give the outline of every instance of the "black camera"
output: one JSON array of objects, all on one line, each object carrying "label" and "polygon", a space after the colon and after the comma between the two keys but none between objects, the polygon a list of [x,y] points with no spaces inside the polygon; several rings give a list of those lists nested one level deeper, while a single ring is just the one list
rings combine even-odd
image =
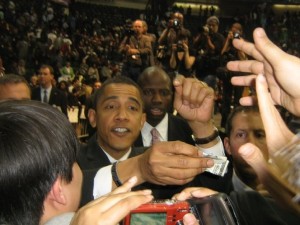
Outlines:
[{"label": "black camera", "polygon": [[236,39],[240,39],[240,33],[238,32],[234,32],[233,34],[233,38]]},{"label": "black camera", "polygon": [[142,205],[136,209],[132,211],[127,217],[125,217],[123,225],[132,225],[143,224],[150,225],[154,224],[165,225],[182,225],[183,216],[188,213],[192,213],[199,220],[199,224],[204,225],[239,225],[239,219],[238,219],[231,201],[227,195],[222,193],[209,196],[202,198],[195,198],[189,199],[185,201],[167,200],[158,200]]},{"label": "black camera", "polygon": [[125,29],[125,34],[126,36],[130,36],[135,34],[135,31],[131,29]]},{"label": "black camera", "polygon": [[177,52],[183,52],[184,50],[183,46],[183,42],[182,41],[178,41],[177,44]]},{"label": "black camera", "polygon": [[175,19],[171,20],[171,27],[175,28],[173,29],[178,29],[180,26],[181,25],[179,20],[178,19]]}]

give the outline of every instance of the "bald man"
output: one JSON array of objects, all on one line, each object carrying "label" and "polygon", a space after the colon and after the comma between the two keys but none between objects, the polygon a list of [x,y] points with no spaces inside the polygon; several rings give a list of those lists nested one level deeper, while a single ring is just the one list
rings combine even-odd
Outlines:
[{"label": "bald man", "polygon": [[31,99],[31,93],[29,85],[25,78],[21,76],[13,74],[6,74],[5,76],[1,77],[0,78],[0,100],[7,99]]}]

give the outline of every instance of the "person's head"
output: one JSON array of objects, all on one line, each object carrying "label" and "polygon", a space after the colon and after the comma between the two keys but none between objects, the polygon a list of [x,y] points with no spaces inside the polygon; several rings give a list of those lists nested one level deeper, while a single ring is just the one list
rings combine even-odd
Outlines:
[{"label": "person's head", "polygon": [[17,75],[12,74],[8,74],[0,78],[0,100],[7,99],[30,99],[31,97],[31,91],[28,83],[25,79],[24,77]]},{"label": "person's head", "polygon": [[171,16],[172,20],[178,20],[180,24],[180,26],[183,26],[184,18],[183,14],[179,12],[176,12]]},{"label": "person's head", "polygon": [[54,72],[53,68],[49,65],[42,65],[39,70],[39,82],[42,88],[50,88],[48,87],[52,86],[52,82],[54,78]]},{"label": "person's head", "polygon": [[62,90],[63,91],[68,91],[68,82],[64,80],[63,80],[59,82],[58,85],[58,89]]},{"label": "person's head", "polygon": [[244,35],[243,34],[243,28],[241,24],[239,23],[235,23],[233,24],[232,25],[230,30],[234,35],[238,34],[240,36]]},{"label": "person's head", "polygon": [[0,222],[5,221],[5,224],[43,224],[48,220],[55,216],[65,212],[75,211],[79,205],[81,189],[82,177],[81,171],[76,162],[76,153],[79,148],[76,135],[72,126],[64,115],[56,109],[49,105],[37,101],[23,100],[9,100],[0,102],[0,165],[1,169],[0,178],[0,191],[1,195],[0,208]]},{"label": "person's head", "polygon": [[108,79],[102,84],[101,88],[96,91],[95,95],[94,106],[93,105],[94,110],[90,110],[88,115],[90,123],[92,127],[97,127],[97,140],[99,145],[114,158],[118,159],[124,155],[129,149],[138,136],[145,121],[144,104],[142,98],[142,93],[139,86],[132,80],[124,76],[117,76]]},{"label": "person's head", "polygon": [[226,129],[226,136],[224,139],[224,145],[227,153],[232,156],[234,168],[236,173],[244,182],[250,186],[257,185],[258,180],[256,175],[254,171],[251,166],[246,163],[242,158],[238,152],[238,150],[243,144],[250,143],[254,144],[261,150],[263,155],[266,160],[268,160],[268,151],[266,141],[265,132],[261,117],[259,111],[258,107],[254,106],[237,106],[234,110],[229,116],[227,120]]},{"label": "person's head", "polygon": [[38,80],[38,76],[34,74],[34,76],[33,74],[30,78],[30,84],[32,87],[36,87],[37,86],[39,81]]},{"label": "person's head", "polygon": [[163,119],[166,113],[170,111],[172,107],[173,95],[172,86],[172,82],[170,78],[166,72],[162,69],[156,66],[152,66],[154,67],[149,67],[145,69],[139,77],[137,82],[141,88],[143,92],[143,98],[145,106],[146,118],[147,121],[150,125],[155,126]]},{"label": "person's head", "polygon": [[102,84],[101,83],[101,82],[96,80],[93,84],[93,90],[95,91],[100,88]]},{"label": "person's head", "polygon": [[133,30],[134,30],[137,35],[140,35],[144,33],[143,21],[141,20],[135,20],[132,25]]},{"label": "person's head", "polygon": [[218,32],[219,24],[219,19],[215,16],[211,16],[207,19],[206,23],[209,28],[210,33],[216,33]]}]

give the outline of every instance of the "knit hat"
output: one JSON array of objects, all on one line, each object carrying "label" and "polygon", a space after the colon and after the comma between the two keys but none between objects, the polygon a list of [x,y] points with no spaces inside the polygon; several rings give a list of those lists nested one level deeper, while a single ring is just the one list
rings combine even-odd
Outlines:
[{"label": "knit hat", "polygon": [[207,20],[206,22],[208,23],[213,21],[217,23],[218,25],[219,23],[219,19],[215,16],[210,16]]}]

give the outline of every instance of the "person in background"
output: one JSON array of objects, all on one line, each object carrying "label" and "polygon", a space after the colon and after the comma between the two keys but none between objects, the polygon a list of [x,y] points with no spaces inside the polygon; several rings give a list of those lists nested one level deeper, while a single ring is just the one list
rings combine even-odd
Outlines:
[{"label": "person in background", "polygon": [[0,100],[7,99],[30,99],[31,97],[31,90],[29,85],[25,78],[21,76],[13,74],[7,74],[2,77],[0,77]]},{"label": "person in background", "polygon": [[143,22],[142,20],[135,20],[132,24],[130,28],[125,32],[127,32],[119,47],[119,52],[124,54],[125,60],[123,67],[122,74],[127,76],[131,78],[132,80],[136,81],[139,75],[146,67],[150,66],[150,57],[152,50],[151,41],[149,37],[143,34],[144,31]]},{"label": "person in background", "polygon": [[52,66],[47,65],[43,65],[40,67],[39,74],[39,84],[40,86],[32,90],[32,100],[35,100],[40,101],[44,103],[49,104],[56,108],[62,112],[67,116],[67,98],[64,93],[63,93],[55,87],[52,83],[54,79],[53,70]]},{"label": "person in background", "polygon": [[252,168],[241,156],[238,151],[241,146],[246,143],[252,143],[259,147],[265,160],[268,161],[269,157],[267,145],[265,132],[259,110],[257,106],[237,106],[231,113],[228,118],[226,126],[226,136],[223,141],[227,153],[232,157],[232,161],[234,169],[233,182],[234,190],[239,191],[254,190],[259,192],[262,194],[267,194],[265,189],[264,189],[255,172]]}]

